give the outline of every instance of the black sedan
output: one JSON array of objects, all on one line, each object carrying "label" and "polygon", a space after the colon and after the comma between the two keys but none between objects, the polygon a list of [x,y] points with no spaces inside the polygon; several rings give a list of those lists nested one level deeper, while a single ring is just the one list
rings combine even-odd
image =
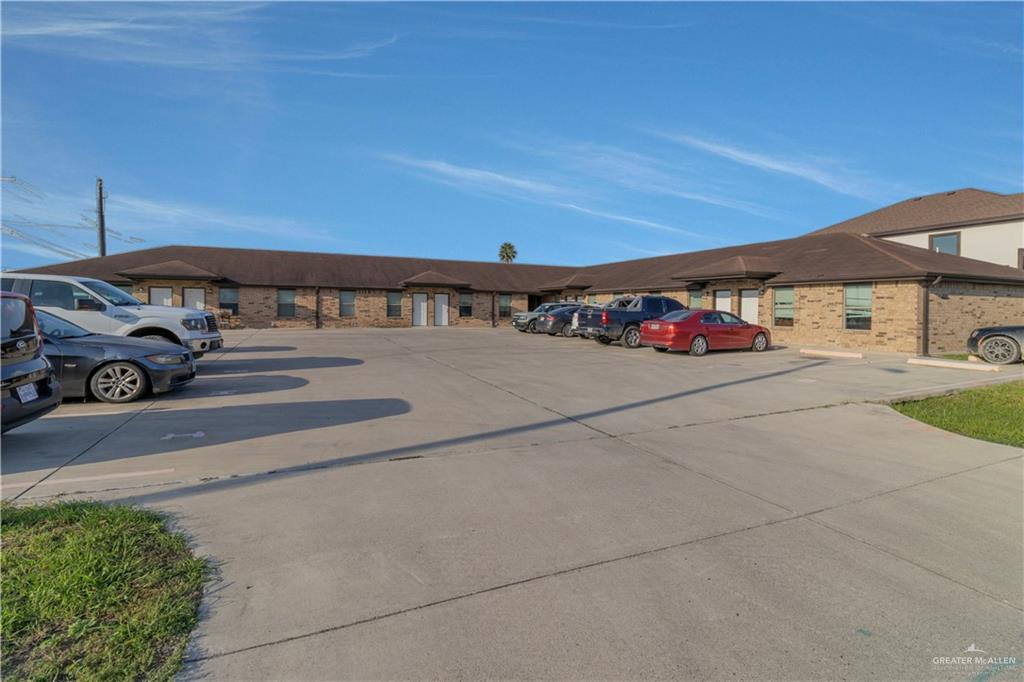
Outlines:
[{"label": "black sedan", "polygon": [[967,342],[968,351],[974,355],[978,355],[988,362],[995,364],[1010,364],[1021,360],[1024,343],[1024,326],[999,326],[974,329]]},{"label": "black sedan", "polygon": [[580,305],[569,305],[554,310],[550,310],[544,314],[539,315],[536,319],[535,324],[535,329],[537,333],[546,333],[553,336],[560,335],[566,337],[573,337],[575,333],[572,328],[572,321],[573,315],[580,307]]},{"label": "black sedan", "polygon": [[56,409],[61,402],[62,394],[51,363],[44,355],[33,307],[29,299],[22,295],[0,291],[0,322],[2,329],[2,384],[0,391],[2,403],[0,432],[6,432],[40,417]]},{"label": "black sedan", "polygon": [[187,348],[170,342],[90,333],[86,330],[63,319],[42,311],[37,311],[37,318],[44,338],[44,352],[52,363],[62,385],[64,396],[86,397],[93,396],[104,402],[123,403],[134,401],[151,390],[155,394],[166,392],[188,383],[194,379],[196,370],[194,357]]}]

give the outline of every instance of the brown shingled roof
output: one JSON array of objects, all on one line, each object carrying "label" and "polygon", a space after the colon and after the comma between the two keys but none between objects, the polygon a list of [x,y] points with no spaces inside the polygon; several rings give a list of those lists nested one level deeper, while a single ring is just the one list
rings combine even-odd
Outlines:
[{"label": "brown shingled roof", "polygon": [[909,199],[810,233],[815,234],[840,232],[877,235],[910,232],[932,229],[985,223],[1024,217],[1024,193],[1006,195],[969,188]]},{"label": "brown shingled roof", "polygon": [[151,279],[155,278],[168,279],[187,279],[210,280],[221,278],[215,273],[198,267],[180,260],[172,260],[153,264],[144,265],[119,271],[117,274],[122,275],[130,279]]},{"label": "brown shingled roof", "polygon": [[431,270],[429,270],[404,280],[400,283],[404,286],[430,286],[463,287],[469,287],[471,283]]},{"label": "brown shingled roof", "polygon": [[400,289],[405,281],[429,271],[442,273],[456,281],[467,283],[474,290],[519,293],[536,293],[538,283],[572,275],[578,269],[572,267],[416,258],[192,246],[165,246],[40,267],[24,269],[31,272],[92,277],[113,282],[127,282],[124,272],[170,261],[181,261],[241,285],[292,287],[305,286],[320,286],[377,289]]}]

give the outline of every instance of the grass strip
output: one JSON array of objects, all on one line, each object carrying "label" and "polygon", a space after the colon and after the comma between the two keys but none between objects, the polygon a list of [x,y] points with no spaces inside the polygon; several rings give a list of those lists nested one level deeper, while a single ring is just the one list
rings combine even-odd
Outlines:
[{"label": "grass strip", "polygon": [[37,505],[4,504],[0,511],[0,581],[4,606],[0,613],[4,677],[11,680],[98,679],[171,679],[180,666],[189,635],[196,624],[203,585],[208,572],[206,561],[193,555],[183,535],[170,532],[161,514],[125,506],[109,506],[91,502],[61,502]]},{"label": "grass strip", "polygon": [[1024,381],[1015,381],[956,392],[952,394],[893,404],[893,408],[905,415],[939,428],[974,438],[1024,448]]}]

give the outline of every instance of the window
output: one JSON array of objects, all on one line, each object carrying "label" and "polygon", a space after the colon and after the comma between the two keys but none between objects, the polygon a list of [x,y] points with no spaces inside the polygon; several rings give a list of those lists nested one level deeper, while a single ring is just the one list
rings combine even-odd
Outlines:
[{"label": "window", "polygon": [[170,287],[150,287],[148,300],[150,305],[173,306],[173,289]]},{"label": "window", "polygon": [[587,302],[591,305],[596,305],[598,301],[598,296],[595,294],[590,294],[589,296],[588,294]]},{"label": "window", "polygon": [[954,233],[937,234],[929,235],[929,249],[941,253],[945,253],[953,255],[960,255],[960,232],[952,232]]},{"label": "window", "polygon": [[472,317],[473,313],[473,294],[468,292],[463,292],[459,294],[459,313],[460,317]]},{"label": "window", "polygon": [[716,290],[714,293],[715,309],[721,311],[731,311],[731,290]]},{"label": "window", "polygon": [[721,314],[717,312],[709,312],[703,314],[700,320],[702,324],[721,324],[722,322]]},{"label": "window", "polygon": [[402,317],[402,292],[387,292],[387,317]]},{"label": "window", "polygon": [[689,292],[689,307],[695,309],[700,309],[703,305],[702,301],[703,293],[701,290],[694,290]]},{"label": "window", "polygon": [[294,317],[296,312],[295,301],[295,289],[277,289],[277,317],[281,318]]},{"label": "window", "polygon": [[662,321],[672,322],[683,321],[695,314],[690,310],[675,310],[677,311],[670,312],[660,318]]},{"label": "window", "polygon": [[205,298],[206,292],[205,288],[195,287],[184,287],[182,293],[184,307],[201,310],[205,310]]},{"label": "window", "polygon": [[119,306],[129,306],[138,305],[141,303],[131,295],[131,290],[126,293],[121,287],[112,285],[102,280],[85,280],[81,283],[89,288],[92,292],[97,293],[107,299],[109,303]]},{"label": "window", "polygon": [[355,291],[340,291],[339,296],[339,313],[341,317],[356,317],[356,296]]},{"label": "window", "polygon": [[773,291],[773,311],[774,326],[779,327],[792,327],[794,322],[794,291],[793,287],[776,287]]},{"label": "window", "polygon": [[0,281],[0,288],[4,291],[14,291],[14,284],[15,280],[12,278],[2,278]]},{"label": "window", "polygon": [[512,316],[512,299],[511,295],[498,295],[499,314],[499,318],[508,318]]},{"label": "window", "polygon": [[844,306],[845,328],[855,330],[871,330],[872,308],[872,284],[847,284],[844,288]]},{"label": "window", "polygon": [[30,297],[34,306],[39,307],[54,307],[66,310],[101,310],[101,303],[82,289],[68,282],[39,280],[33,280],[30,292]]},{"label": "window", "polygon": [[231,315],[239,315],[239,289],[234,287],[219,287],[219,295],[218,308],[230,311]]},{"label": "window", "polygon": [[117,288],[130,296],[133,295],[134,290],[132,285],[128,284],[121,284],[117,285],[113,285]]},{"label": "window", "polygon": [[720,315],[722,322],[725,324],[741,325],[746,324],[743,320],[732,314],[727,312],[721,312]]}]

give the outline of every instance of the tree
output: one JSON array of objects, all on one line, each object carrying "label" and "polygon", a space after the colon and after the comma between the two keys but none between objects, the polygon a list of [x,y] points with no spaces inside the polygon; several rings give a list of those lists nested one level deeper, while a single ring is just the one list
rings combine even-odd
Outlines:
[{"label": "tree", "polygon": [[504,242],[500,247],[498,256],[500,261],[507,264],[513,262],[517,256],[517,252],[515,246],[509,242]]}]

